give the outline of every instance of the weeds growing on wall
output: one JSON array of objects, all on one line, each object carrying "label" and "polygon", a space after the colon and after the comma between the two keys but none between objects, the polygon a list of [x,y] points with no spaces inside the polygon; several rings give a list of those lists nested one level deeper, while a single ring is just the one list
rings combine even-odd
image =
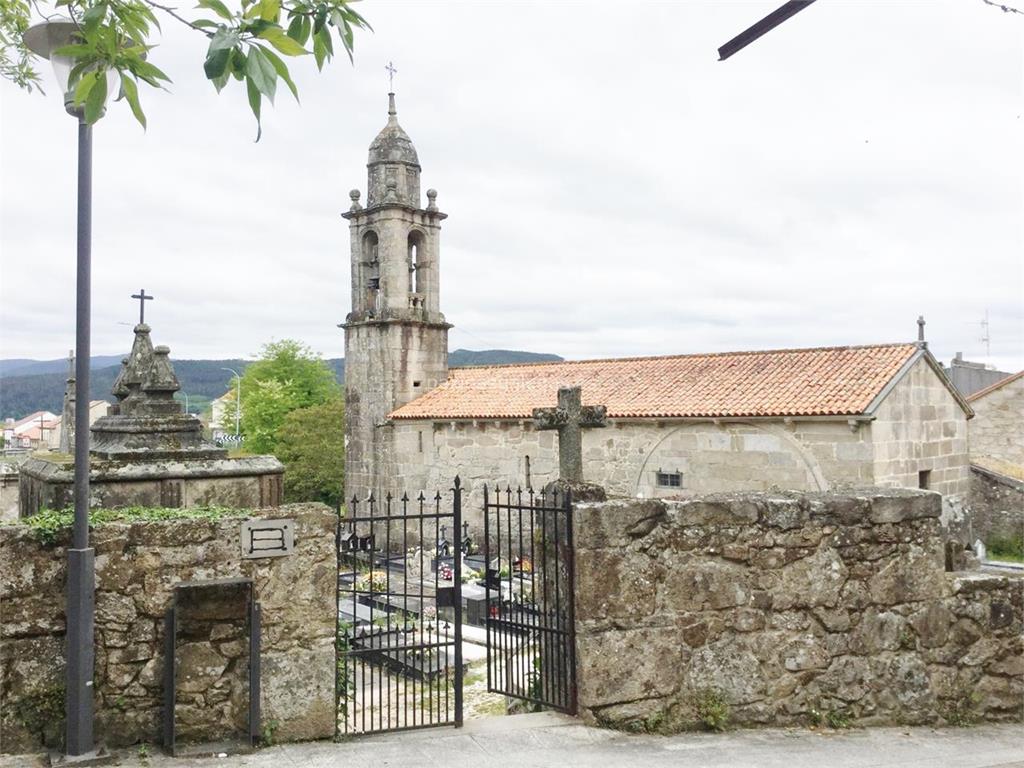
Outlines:
[{"label": "weeds growing on wall", "polygon": [[[136,506],[114,509],[92,509],[89,518],[91,527],[107,523],[145,521],[156,522],[183,519],[204,519],[215,520],[234,517],[246,517],[252,514],[251,510],[220,507],[165,508],[157,507],[140,507]],[[74,514],[71,508],[62,510],[43,509],[36,515],[6,524],[26,526],[42,544],[49,546],[55,545],[73,526]]]},{"label": "weeds growing on wall", "polygon": [[707,729],[715,731],[724,731],[728,725],[731,713],[729,705],[724,696],[720,691],[711,688],[697,692],[694,705],[697,716],[700,721]]}]

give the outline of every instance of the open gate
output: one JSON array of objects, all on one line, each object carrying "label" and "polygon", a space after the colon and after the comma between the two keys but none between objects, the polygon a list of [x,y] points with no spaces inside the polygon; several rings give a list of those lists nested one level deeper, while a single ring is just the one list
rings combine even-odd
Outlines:
[{"label": "open gate", "polygon": [[415,498],[386,496],[383,500],[353,498],[339,524],[337,691],[340,734],[348,735],[447,725],[461,727],[463,719],[463,690],[461,560],[457,538],[461,525],[461,484],[457,477],[449,497],[438,492],[431,498],[421,493]]},{"label": "open gate", "polygon": [[486,612],[488,690],[523,700],[536,706],[576,714],[576,682],[573,539],[571,493],[549,493],[485,487],[484,506],[484,545],[487,589]]}]

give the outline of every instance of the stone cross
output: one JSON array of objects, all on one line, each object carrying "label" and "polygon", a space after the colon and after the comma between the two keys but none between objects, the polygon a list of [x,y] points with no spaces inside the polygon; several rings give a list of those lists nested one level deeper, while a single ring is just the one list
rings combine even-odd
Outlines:
[{"label": "stone cross", "polygon": [[397,69],[393,65],[393,64],[390,60],[385,68],[388,73],[389,79],[389,92],[394,92],[393,84],[393,80],[394,76],[397,72]]},{"label": "stone cross", "polygon": [[131,298],[140,300],[140,312],[139,323],[144,324],[144,302],[147,300],[152,300],[155,298],[150,295],[146,295],[145,290],[141,289],[139,294],[133,294]]},{"label": "stone cross", "polygon": [[560,479],[567,481],[582,481],[582,429],[606,427],[607,417],[607,406],[582,406],[581,386],[558,388],[558,406],[554,408],[534,408],[533,413],[534,427],[539,430],[558,430]]}]

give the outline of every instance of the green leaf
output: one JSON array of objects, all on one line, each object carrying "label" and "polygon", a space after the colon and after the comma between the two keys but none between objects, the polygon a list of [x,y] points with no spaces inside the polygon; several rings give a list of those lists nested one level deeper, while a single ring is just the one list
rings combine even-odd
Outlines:
[{"label": "green leaf", "polygon": [[271,51],[266,49],[262,49],[263,54],[270,60],[280,78],[285,81],[297,102],[299,99],[297,88],[290,76],[289,70],[283,60]]},{"label": "green leaf", "polygon": [[277,72],[273,65],[258,46],[252,46],[247,54],[245,73],[247,77],[247,81],[251,81],[261,93],[265,95],[273,102],[276,86]]},{"label": "green leaf", "polygon": [[246,83],[249,103],[252,111],[257,120],[258,132],[257,131],[256,143],[261,139],[261,125],[260,115],[261,109],[261,93],[251,78],[246,78]]},{"label": "green leaf", "polygon": [[83,74],[77,83],[74,94],[74,103],[77,105],[82,105],[97,82],[97,74],[94,70]]},{"label": "green leaf", "polygon": [[222,48],[209,51],[203,66],[206,77],[211,80],[215,80],[227,74],[227,69],[229,61],[231,57],[232,49],[226,49]]},{"label": "green leaf", "polygon": [[304,45],[308,39],[310,25],[307,17],[300,15],[296,15],[290,21],[286,35],[301,45]]},{"label": "green leaf", "polygon": [[85,108],[84,117],[87,124],[94,124],[103,114],[107,92],[107,80],[104,72],[97,72],[94,86],[90,88],[85,100]]},{"label": "green leaf", "polygon": [[121,89],[125,98],[128,102],[132,112],[136,119],[142,126],[145,129],[147,125],[146,118],[139,102],[137,84],[130,77],[121,72]]},{"label": "green leaf", "polygon": [[198,0],[197,8],[203,8],[211,10],[226,20],[232,20],[233,16],[224,3],[219,0]]},{"label": "green leaf", "polygon": [[322,41],[321,35],[318,33],[313,35],[313,52],[318,70],[322,70],[324,61],[329,58],[326,48]]},{"label": "green leaf", "polygon": [[278,27],[270,27],[259,34],[259,37],[268,41],[279,51],[283,54],[289,56],[296,56],[309,54],[297,41],[287,35]]},{"label": "green leaf", "polygon": [[225,48],[234,48],[238,46],[240,42],[240,37],[237,30],[224,26],[222,26],[214,35],[211,39],[210,46],[210,51]]},{"label": "green leaf", "polygon": [[219,23],[212,20],[206,19],[199,19],[192,22],[193,26],[203,28],[217,28],[221,26]]},{"label": "green leaf", "polygon": [[94,53],[94,47],[86,44],[71,44],[58,48],[52,52],[55,54],[75,58]]},{"label": "green leaf", "polygon": [[280,12],[280,0],[260,0],[259,7],[259,12],[260,18],[266,21],[276,22]]}]

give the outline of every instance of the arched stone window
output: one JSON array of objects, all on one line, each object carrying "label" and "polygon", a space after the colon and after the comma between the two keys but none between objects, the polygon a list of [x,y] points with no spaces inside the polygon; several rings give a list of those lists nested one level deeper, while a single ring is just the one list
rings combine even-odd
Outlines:
[{"label": "arched stone window", "polygon": [[363,309],[371,311],[376,309],[380,285],[379,240],[377,233],[370,229],[363,235],[361,252],[362,254],[360,283],[361,281],[365,304]]},{"label": "arched stone window", "polygon": [[425,244],[422,232],[415,230],[409,234],[408,241],[409,293],[424,294],[427,285]]}]

